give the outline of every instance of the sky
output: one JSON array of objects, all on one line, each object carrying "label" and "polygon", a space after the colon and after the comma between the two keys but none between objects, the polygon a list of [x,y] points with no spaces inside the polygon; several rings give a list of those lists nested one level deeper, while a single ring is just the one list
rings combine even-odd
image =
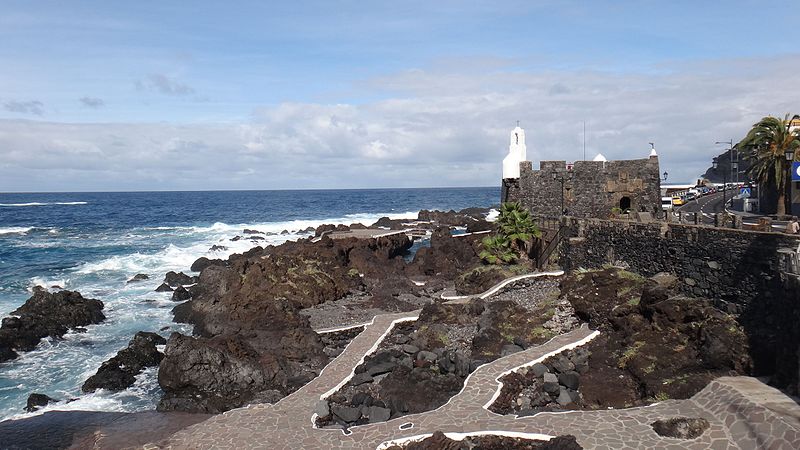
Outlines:
[{"label": "sky", "polygon": [[800,113],[800,10],[785,2],[741,1],[711,2],[683,1],[319,1],[75,1],[0,0],[0,192],[346,188],[500,186],[501,163],[508,150],[509,134],[518,121],[525,130],[530,161],[583,159],[584,132],[587,159],[601,152],[609,159],[643,159],[654,141],[669,184],[692,181],[710,165],[711,158],[725,149],[715,141],[740,140],[762,116]]}]

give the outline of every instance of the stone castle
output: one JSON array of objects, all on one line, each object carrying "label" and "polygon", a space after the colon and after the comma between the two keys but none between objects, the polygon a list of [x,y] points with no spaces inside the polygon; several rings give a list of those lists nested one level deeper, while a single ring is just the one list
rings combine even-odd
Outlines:
[{"label": "stone castle", "polygon": [[578,217],[609,218],[615,213],[628,211],[635,212],[648,212],[656,216],[661,214],[660,176],[658,157],[654,149],[648,158],[631,160],[608,161],[600,154],[592,161],[578,161],[568,165],[566,161],[541,161],[539,170],[533,170],[532,162],[527,160],[527,150],[524,130],[518,126],[510,134],[509,153],[503,161],[502,202],[518,201],[535,215],[548,216],[559,216],[563,214]]}]

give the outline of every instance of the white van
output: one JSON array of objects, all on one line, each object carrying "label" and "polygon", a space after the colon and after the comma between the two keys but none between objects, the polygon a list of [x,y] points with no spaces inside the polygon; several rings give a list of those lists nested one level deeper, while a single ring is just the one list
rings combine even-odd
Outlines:
[{"label": "white van", "polygon": [[671,196],[661,197],[661,202],[662,210],[667,211],[669,211],[673,209],[673,199]]}]

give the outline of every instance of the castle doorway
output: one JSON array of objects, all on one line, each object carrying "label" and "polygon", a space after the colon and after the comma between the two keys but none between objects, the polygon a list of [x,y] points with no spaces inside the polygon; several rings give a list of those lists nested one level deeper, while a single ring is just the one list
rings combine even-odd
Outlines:
[{"label": "castle doorway", "polygon": [[631,205],[631,201],[630,197],[625,196],[621,198],[619,203],[619,207],[622,212],[624,212],[629,209],[630,209]]}]

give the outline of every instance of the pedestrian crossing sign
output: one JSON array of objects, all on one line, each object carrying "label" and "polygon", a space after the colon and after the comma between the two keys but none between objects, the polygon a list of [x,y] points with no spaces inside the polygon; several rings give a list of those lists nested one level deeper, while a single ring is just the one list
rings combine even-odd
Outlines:
[{"label": "pedestrian crossing sign", "polygon": [[800,181],[800,162],[793,162],[792,167],[792,181]]}]

